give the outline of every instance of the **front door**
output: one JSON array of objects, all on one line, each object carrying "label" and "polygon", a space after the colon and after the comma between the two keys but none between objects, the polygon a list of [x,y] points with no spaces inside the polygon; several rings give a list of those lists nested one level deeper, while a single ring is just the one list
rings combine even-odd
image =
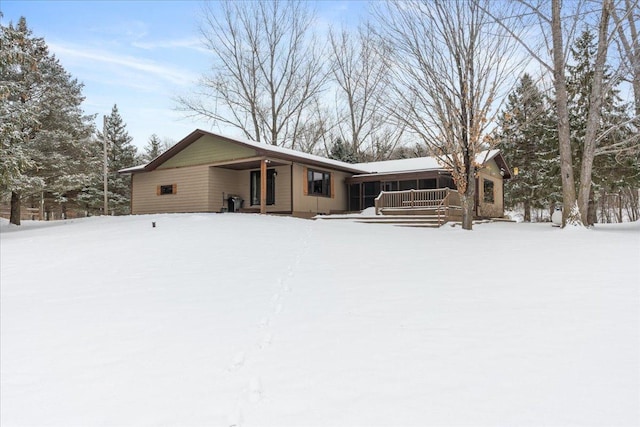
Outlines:
[{"label": "front door", "polygon": [[[251,171],[250,179],[251,187],[251,206],[260,206],[261,191],[261,187],[260,183],[261,179],[261,173],[260,170]],[[275,181],[276,173],[275,169],[267,169],[267,190],[266,201],[267,205],[275,205]]]}]

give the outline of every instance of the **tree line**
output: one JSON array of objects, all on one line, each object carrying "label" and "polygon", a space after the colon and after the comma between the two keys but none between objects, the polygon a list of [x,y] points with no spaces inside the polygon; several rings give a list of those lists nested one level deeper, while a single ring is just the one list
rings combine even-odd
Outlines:
[{"label": "tree line", "polygon": [[[47,217],[66,217],[68,208],[88,214],[129,214],[130,194],[129,177],[118,174],[117,170],[151,160],[160,154],[165,146],[155,134],[151,136],[143,154],[138,154],[116,104],[105,118],[104,129],[95,129],[95,116],[83,114],[82,105],[84,98],[82,94],[83,84],[66,72],[58,59],[50,53],[43,38],[35,37],[27,25],[25,17],[16,23],[1,27],[0,44],[0,139],[0,188],[3,200],[10,202],[10,222],[20,225],[21,205],[37,208]],[[104,212],[104,154],[105,138],[107,150],[106,155],[108,212]]]},{"label": "tree line", "polygon": [[[509,161],[524,171],[507,190],[507,204],[525,203],[525,211],[542,204],[562,203],[564,222],[579,225],[593,223],[592,207],[599,195],[637,185],[640,88],[640,48],[636,26],[640,16],[638,0],[513,1],[467,0],[435,1],[429,0],[372,2],[371,18],[356,29],[330,28],[324,40],[314,32],[314,14],[305,1],[236,2],[224,0],[210,3],[204,8],[200,31],[215,63],[203,77],[198,92],[178,98],[182,110],[218,124],[235,127],[249,139],[306,151],[320,151],[331,157],[351,162],[385,159],[404,151],[395,148],[413,146],[438,157],[452,171],[463,205],[463,228],[472,229],[475,178],[485,150],[502,146]],[[543,112],[519,122],[515,102],[527,90],[541,90]],[[532,78],[545,84],[540,89],[524,80],[514,89],[525,70],[533,61],[541,71]],[[625,82],[632,87],[634,101],[626,105],[617,95],[618,86]]]},{"label": "tree line", "polygon": [[[563,207],[563,223],[587,224],[593,222],[590,209],[605,195],[637,186],[640,55],[637,28],[639,13],[638,0],[515,1],[507,3],[478,0],[373,2],[369,20],[354,29],[330,28],[324,37],[315,32],[317,20],[311,3],[303,1],[234,2],[225,0],[205,3],[199,29],[214,62],[195,92],[178,97],[177,104],[187,114],[210,120],[215,125],[235,128],[249,139],[354,162],[434,154],[452,171],[463,203],[463,228],[472,229],[475,176],[482,163],[482,151],[502,147],[508,162],[521,171],[506,190],[506,204],[524,203],[526,217],[531,208],[560,202]],[[49,70],[43,63],[56,63],[41,39],[33,38],[22,19],[16,27],[3,27],[2,72],[2,189],[13,194],[44,194],[59,202],[71,197],[89,209],[100,209],[100,179],[90,161],[65,169],[79,176],[60,179],[53,168],[47,184],[44,174],[46,162],[29,150],[64,152],[59,165],[86,152],[99,159],[101,133],[90,129],[91,118],[81,118],[81,85],[66,74],[66,80],[76,86],[76,116],[64,119],[81,124],[58,139],[70,147],[55,147],[55,138],[49,137],[43,108],[29,109],[32,104],[51,102],[35,93]],[[109,159],[112,174],[119,154],[126,159],[128,135],[122,126],[119,135],[106,131],[114,148]],[[116,212],[126,212],[127,195],[115,180],[111,191]],[[632,87],[634,99],[630,104],[619,98],[618,87],[625,82]],[[534,75],[523,73],[533,60],[541,71]],[[118,128],[115,106],[108,124]]]}]

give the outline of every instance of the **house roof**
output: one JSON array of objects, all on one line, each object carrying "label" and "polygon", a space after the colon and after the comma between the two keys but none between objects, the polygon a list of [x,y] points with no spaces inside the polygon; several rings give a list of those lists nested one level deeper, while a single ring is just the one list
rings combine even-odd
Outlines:
[{"label": "house roof", "polygon": [[[199,129],[197,129],[147,164],[121,169],[119,173],[134,173],[151,171],[155,169],[203,136],[212,136],[236,144],[254,149],[258,156],[272,157],[284,160],[296,161],[320,167],[324,167],[349,172],[359,176],[370,174],[382,174],[444,170],[448,170],[434,157],[424,157],[352,164],[290,149],[272,145],[241,139],[228,137]],[[476,162],[483,164],[492,159],[496,159],[497,165],[505,171],[505,178],[511,178],[509,170],[499,150],[490,150],[479,153],[476,157]]]},{"label": "house roof", "polygon": [[367,171],[352,164],[290,149],[262,143],[229,137],[198,129],[193,132],[147,164],[121,169],[119,173],[126,173],[147,172],[153,170],[203,136],[211,136],[222,139],[229,142],[251,148],[255,150],[258,156],[269,156],[284,160],[297,161],[316,166],[330,168],[353,173],[364,173]]},{"label": "house roof", "polygon": [[[418,158],[413,158],[392,160],[354,164],[355,167],[366,169],[369,173],[356,175],[357,176],[380,174],[389,174],[418,172],[440,170],[449,170],[437,157],[420,157]],[[512,177],[499,149],[496,149],[483,151],[477,154],[475,159],[478,164],[484,164],[490,160],[495,159],[498,166],[504,170],[506,179]]]}]

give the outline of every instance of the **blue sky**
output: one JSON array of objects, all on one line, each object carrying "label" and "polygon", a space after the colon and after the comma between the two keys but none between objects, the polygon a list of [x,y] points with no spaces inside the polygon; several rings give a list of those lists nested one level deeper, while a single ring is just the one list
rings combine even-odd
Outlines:
[{"label": "blue sky", "polygon": [[[142,149],[152,134],[178,141],[196,128],[217,131],[208,122],[189,119],[175,109],[174,96],[188,94],[202,74],[206,72],[211,61],[211,55],[202,48],[198,32],[198,21],[203,1],[28,1],[0,0],[3,26],[16,21],[23,15],[35,36],[44,38],[51,51],[72,76],[84,83],[85,113],[99,115],[95,122],[101,126],[103,115],[109,114],[113,105],[117,105],[135,145]],[[363,1],[320,1],[316,3],[320,26],[352,24],[366,15],[367,4]]]}]

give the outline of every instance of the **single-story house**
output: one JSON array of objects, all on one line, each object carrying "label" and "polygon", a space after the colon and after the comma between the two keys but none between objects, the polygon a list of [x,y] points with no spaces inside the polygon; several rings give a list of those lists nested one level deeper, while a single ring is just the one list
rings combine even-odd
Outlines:
[{"label": "single-story house", "polygon": [[[451,174],[434,159],[430,157],[355,164],[347,163],[280,147],[228,137],[201,130],[196,130],[148,164],[124,169],[119,173],[131,174],[131,213],[136,214],[194,212],[253,212],[286,214],[302,217],[350,211],[358,211],[371,206],[381,191],[391,191],[447,188],[456,189]],[[503,216],[503,180],[510,177],[509,168],[497,149],[485,153],[482,163],[484,167],[478,174],[479,187],[476,211],[478,216]]]}]

